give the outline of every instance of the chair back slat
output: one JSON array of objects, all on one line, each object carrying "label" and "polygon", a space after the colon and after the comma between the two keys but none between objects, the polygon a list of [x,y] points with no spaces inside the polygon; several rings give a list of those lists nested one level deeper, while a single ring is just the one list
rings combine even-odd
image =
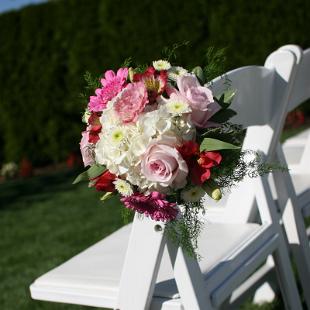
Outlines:
[{"label": "chair back slat", "polygon": [[303,52],[303,56],[296,75],[296,79],[294,85],[291,99],[288,110],[291,111],[297,107],[302,103],[307,100],[310,99],[310,49],[308,49]]},{"label": "chair back slat", "polygon": [[[263,152],[268,160],[272,160],[282,130],[291,93],[294,78],[296,71],[296,57],[291,51],[285,50],[278,50],[270,55],[267,59],[264,67],[251,66],[238,69],[228,72],[224,77],[218,78],[213,81],[212,89],[216,94],[222,92],[227,86],[225,79],[231,80],[231,87],[237,90],[237,95],[232,104],[232,108],[238,113],[231,121],[241,124],[248,127],[243,146],[243,150],[251,150]],[[220,212],[214,210],[213,215],[210,208],[207,213],[207,217],[212,220],[224,222],[228,220],[238,222],[246,222],[256,217],[254,198],[254,192],[249,185],[249,180],[246,178],[243,182],[239,183],[229,196],[227,202]],[[206,205],[213,206],[216,210],[216,204],[208,199],[206,199]]]}]

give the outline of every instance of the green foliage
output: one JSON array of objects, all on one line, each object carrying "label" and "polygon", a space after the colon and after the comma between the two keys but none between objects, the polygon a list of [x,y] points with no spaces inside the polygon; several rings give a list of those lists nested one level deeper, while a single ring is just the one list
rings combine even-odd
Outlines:
[{"label": "green foliage", "polygon": [[[164,58],[174,61],[176,56],[179,64],[191,69],[199,64],[203,66],[205,79],[209,80],[228,69],[250,64],[262,64],[269,53],[280,46],[292,42],[307,48],[310,44],[310,39],[306,29],[310,29],[310,2],[301,0],[286,1],[284,6],[282,0],[255,1],[194,0],[180,3],[172,0],[146,1],[96,0],[68,0],[64,1],[53,1],[0,15],[0,125],[1,161],[17,161],[26,156],[37,164],[41,164],[63,160],[69,153],[78,149],[78,144],[83,126],[80,121],[80,113],[85,107],[89,92],[82,102],[77,96],[83,88],[84,82],[82,76],[87,69],[97,77],[108,69],[117,69],[124,60],[131,56],[139,63],[147,63],[160,57],[163,46],[171,46],[164,50]],[[215,49],[206,51],[208,46],[227,47],[226,58]],[[217,61],[217,71],[211,64]]]},{"label": "green foliage", "polygon": [[206,64],[204,68],[204,74],[207,80],[209,81],[218,76],[224,73],[226,68],[226,59],[227,55],[226,48],[216,49],[213,46],[208,48],[206,54],[205,53]]},{"label": "green foliage", "polygon": [[162,53],[165,59],[169,60],[167,61],[172,61],[177,59],[177,51],[186,46],[190,44],[190,41],[185,41],[178,43],[174,43],[171,48],[167,46],[163,48]]},{"label": "green foliage", "polygon": [[78,175],[74,180],[72,184],[76,184],[83,181],[88,181],[97,177],[103,173],[106,169],[106,167],[101,165],[100,165],[97,164],[92,166],[85,171]]},{"label": "green foliage", "polygon": [[88,102],[89,96],[94,94],[96,89],[100,87],[100,79],[99,77],[95,77],[88,71],[87,70],[84,74],[84,79],[86,83],[86,85],[84,89],[84,92],[80,94],[80,98],[81,97],[84,104],[85,104],[85,109],[86,107]]},{"label": "green foliage", "polygon": [[275,162],[266,162],[264,156],[256,152],[249,150],[241,151],[236,150],[227,152],[225,150],[221,151],[223,156],[223,160],[219,166],[213,167],[212,172],[212,177],[218,186],[228,192],[232,187],[236,185],[246,177],[254,178],[260,176],[262,176],[274,171],[280,171],[282,172],[287,171],[287,167]]},{"label": "green foliage", "polygon": [[200,151],[214,151],[228,149],[232,150],[235,149],[240,149],[240,147],[217,139],[209,138],[205,138],[202,142],[200,146]]},{"label": "green foliage", "polygon": [[169,222],[165,225],[165,233],[168,238],[177,246],[181,246],[184,251],[191,257],[200,258],[198,251],[197,253],[198,245],[198,238],[200,234],[203,227],[203,222],[200,220],[201,214],[205,212],[205,210],[202,201],[197,202],[186,202],[181,206],[182,210],[182,217],[177,219]]}]

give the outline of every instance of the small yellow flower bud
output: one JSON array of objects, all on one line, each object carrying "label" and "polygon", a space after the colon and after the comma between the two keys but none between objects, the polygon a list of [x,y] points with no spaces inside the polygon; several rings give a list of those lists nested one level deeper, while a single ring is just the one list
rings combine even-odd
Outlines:
[{"label": "small yellow flower bud", "polygon": [[210,180],[201,186],[203,187],[203,188],[210,197],[216,201],[218,201],[222,198],[222,194],[220,189],[214,181]]},{"label": "small yellow flower bud", "polygon": [[222,198],[222,194],[220,189],[218,188],[217,188],[213,190],[211,194],[211,197],[215,200],[217,201],[221,199]]},{"label": "small yellow flower bud", "polygon": [[128,75],[130,82],[133,82],[134,70],[131,66],[128,71]]},{"label": "small yellow flower bud", "polygon": [[109,200],[107,199],[111,198],[111,195],[114,193],[110,192],[106,192],[100,199],[102,201]]}]

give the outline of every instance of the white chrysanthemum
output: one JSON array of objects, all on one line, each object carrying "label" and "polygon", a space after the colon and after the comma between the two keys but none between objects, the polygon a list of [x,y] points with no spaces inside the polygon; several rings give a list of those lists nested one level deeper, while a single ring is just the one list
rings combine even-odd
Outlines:
[{"label": "white chrysanthemum", "polygon": [[129,196],[133,194],[133,192],[132,188],[130,184],[124,180],[120,179],[118,179],[113,182],[114,186],[115,184],[115,189],[123,196]]},{"label": "white chrysanthemum", "polygon": [[183,75],[187,73],[188,71],[182,67],[176,66],[175,67],[171,67],[168,71],[168,77],[170,80],[177,81],[177,79],[178,77]]},{"label": "white chrysanthemum", "polygon": [[177,98],[173,98],[167,101],[166,106],[168,112],[175,115],[179,115],[184,113],[188,113],[192,111],[191,110],[188,104],[185,100],[179,99],[181,98],[175,97]]},{"label": "white chrysanthemum", "polygon": [[153,61],[153,66],[155,69],[159,71],[164,70],[168,70],[171,68],[171,64],[168,61],[164,60],[156,60],[158,61]]},{"label": "white chrysanthemum", "polygon": [[196,186],[197,187],[191,187],[193,188],[186,189],[181,192],[181,196],[184,201],[189,202],[197,202],[205,195],[205,191],[200,187]]}]

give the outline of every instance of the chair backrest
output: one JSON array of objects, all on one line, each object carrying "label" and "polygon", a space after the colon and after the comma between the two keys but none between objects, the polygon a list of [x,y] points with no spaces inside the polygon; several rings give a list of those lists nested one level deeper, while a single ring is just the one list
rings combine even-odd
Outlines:
[{"label": "chair backrest", "polygon": [[[288,112],[294,109],[307,100],[310,99],[310,48],[302,52],[302,58],[297,71],[294,83],[291,97],[290,102],[288,108]],[[297,47],[289,45],[290,46],[285,46],[281,48],[282,50],[286,49],[291,51]]]},{"label": "chair backrest", "polygon": [[[264,67],[252,66],[237,69],[229,72],[222,77],[215,79],[212,83],[212,88],[215,94],[221,93],[227,86],[227,80],[230,81],[232,88],[237,90],[237,94],[232,104],[232,108],[236,110],[238,114],[231,121],[248,127],[243,146],[243,150],[253,150],[263,152],[268,160],[272,159],[284,122],[292,88],[292,84],[296,71],[296,64],[297,60],[295,54],[288,50],[278,50],[270,55],[267,59]],[[220,208],[210,199],[206,199],[206,205],[210,207],[206,215],[209,220],[225,222],[229,221],[244,222],[255,219],[257,213],[254,202],[254,191],[251,184],[247,178],[241,183],[223,200],[226,202],[224,207]]]},{"label": "chair backrest", "polygon": [[211,83],[211,89],[215,95],[219,95],[225,91],[228,87],[237,91],[231,107],[239,113],[232,119],[232,122],[243,125],[245,127],[253,125],[262,125],[269,122],[271,113],[273,90],[274,74],[273,70],[260,66],[249,66],[243,67],[231,71],[215,79]]}]

